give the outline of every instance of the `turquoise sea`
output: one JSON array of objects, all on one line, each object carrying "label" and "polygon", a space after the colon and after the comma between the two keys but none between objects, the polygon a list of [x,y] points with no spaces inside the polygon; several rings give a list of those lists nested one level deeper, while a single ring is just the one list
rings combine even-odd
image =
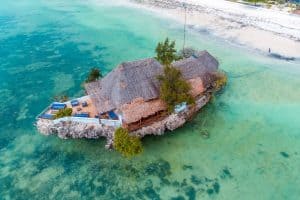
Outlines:
[{"label": "turquoise sea", "polygon": [[[233,45],[214,37],[204,30],[198,31],[189,29],[187,36],[189,45],[201,49],[206,49],[219,59],[221,68],[228,72],[229,82],[226,88],[190,122],[186,126],[162,137],[147,137],[143,139],[144,153],[130,160],[121,157],[118,153],[104,150],[105,140],[62,140],[54,136],[46,137],[39,134],[34,127],[35,117],[50,103],[53,96],[59,94],[66,94],[72,97],[77,97],[83,94],[81,84],[90,68],[97,66],[106,74],[120,62],[153,56],[156,43],[168,36],[177,40],[179,49],[182,45],[182,25],[144,10],[117,4],[113,1],[45,0],[22,0],[14,1],[0,0],[0,199],[138,199],[187,199],[229,199],[264,200],[299,199],[300,195],[300,61],[289,62],[273,59],[239,46]],[[201,136],[201,131],[206,131],[211,135],[207,140]]]}]

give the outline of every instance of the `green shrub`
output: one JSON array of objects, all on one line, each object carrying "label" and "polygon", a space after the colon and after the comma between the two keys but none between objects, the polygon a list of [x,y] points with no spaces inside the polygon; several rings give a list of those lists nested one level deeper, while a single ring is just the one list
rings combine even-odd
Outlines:
[{"label": "green shrub", "polygon": [[175,47],[175,41],[170,42],[168,38],[166,38],[164,42],[159,42],[157,46],[155,52],[156,50],[156,57],[155,57],[162,65],[169,66],[174,60],[178,60],[179,58],[177,55]]},{"label": "green shrub", "polygon": [[193,104],[195,101],[191,94],[190,93],[191,87],[189,83],[182,77],[182,75],[181,71],[174,67],[170,66],[165,66],[164,69],[164,74],[159,76],[158,79],[160,83],[160,99],[164,101],[167,105],[168,111],[172,113],[175,107],[175,106],[183,102],[185,102],[189,104]]},{"label": "green shrub", "polygon": [[87,83],[93,82],[97,80],[98,80],[98,79],[103,77],[100,70],[97,68],[92,68],[90,71],[88,76],[86,80],[84,81]]},{"label": "green shrub", "polygon": [[114,140],[114,149],[119,152],[124,156],[126,157],[130,157],[138,154],[142,152],[143,148],[142,149],[142,144],[139,137],[130,136],[128,130],[123,128],[119,128],[115,131]]},{"label": "green shrub", "polygon": [[156,54],[157,54],[155,58],[164,66],[164,73],[158,77],[160,84],[160,99],[164,101],[166,104],[169,112],[173,112],[175,106],[183,102],[187,102],[189,104],[194,103],[194,98],[190,94],[191,87],[189,83],[183,78],[180,70],[171,66],[172,62],[176,60],[180,59],[189,51],[183,51],[178,54],[175,48],[175,41],[170,42],[168,38],[163,42],[158,43],[156,50]]},{"label": "green shrub", "polygon": [[72,108],[65,108],[60,110],[56,113],[55,118],[56,119],[61,118],[69,116],[73,115],[72,114]]},{"label": "green shrub", "polygon": [[226,75],[225,72],[221,71],[217,71],[219,72],[213,73],[214,80],[215,78],[214,83],[214,89],[217,91],[221,89],[226,85],[228,80]]}]

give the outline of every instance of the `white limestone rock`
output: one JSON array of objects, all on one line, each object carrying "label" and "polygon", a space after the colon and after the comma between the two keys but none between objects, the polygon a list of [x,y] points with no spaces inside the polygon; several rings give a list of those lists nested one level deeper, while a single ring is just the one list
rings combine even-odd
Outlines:
[{"label": "white limestone rock", "polygon": [[[38,119],[36,125],[39,132],[45,135],[49,135],[54,134],[63,139],[73,138],[76,139],[84,138],[93,139],[97,139],[104,136],[107,140],[106,148],[109,149],[113,148],[113,143],[115,128],[101,125],[102,124],[93,124],[81,122],[71,121],[63,121],[57,122],[50,120]],[[142,138],[147,135],[162,135],[168,131],[172,131],[184,125],[188,119],[205,105],[207,104],[210,98],[210,95],[207,95],[197,100],[195,106],[180,113],[174,113],[170,115],[161,121],[156,122],[149,126],[140,129],[129,134]]]}]

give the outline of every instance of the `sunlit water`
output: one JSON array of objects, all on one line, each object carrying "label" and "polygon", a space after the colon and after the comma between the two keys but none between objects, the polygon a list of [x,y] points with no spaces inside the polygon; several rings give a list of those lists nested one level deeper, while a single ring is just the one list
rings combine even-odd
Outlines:
[{"label": "sunlit water", "polygon": [[[81,84],[90,68],[98,65],[106,75],[117,64],[123,61],[153,56],[156,43],[167,36],[178,41],[178,47],[182,46],[182,25],[162,18],[146,11],[102,2],[89,1],[84,3],[79,1],[40,1],[30,0],[12,1],[0,0],[0,160],[0,199],[179,199],[298,199],[300,195],[300,66],[299,62],[290,63],[265,57],[237,46],[233,46],[210,36],[207,32],[188,31],[188,43],[196,48],[208,50],[219,59],[221,66],[229,74],[229,82],[226,88],[188,124],[174,132],[162,137],[148,137],[143,139],[144,153],[130,160],[122,158],[118,153],[104,150],[105,140],[62,140],[53,136],[47,137],[38,134],[33,125],[36,115],[50,103],[53,96],[57,94],[66,94],[75,97],[83,94]],[[200,135],[205,130],[211,135],[207,140]]]}]

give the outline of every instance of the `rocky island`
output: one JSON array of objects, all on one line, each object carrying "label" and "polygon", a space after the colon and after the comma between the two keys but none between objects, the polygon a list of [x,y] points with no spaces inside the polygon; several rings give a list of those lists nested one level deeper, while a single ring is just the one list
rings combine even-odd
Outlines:
[{"label": "rocky island", "polygon": [[[54,102],[38,116],[36,125],[39,132],[45,135],[49,135],[54,134],[63,139],[72,138],[83,138],[96,139],[104,136],[107,140],[106,148],[116,148],[115,140],[116,134],[120,132],[130,139],[139,139],[147,135],[161,135],[168,131],[172,131],[186,123],[198,111],[209,102],[213,93],[222,87],[226,81],[226,75],[218,70],[219,63],[213,56],[206,51],[196,51],[188,49],[182,51],[180,55],[174,50],[175,42],[170,43],[168,39],[162,43],[159,43],[156,49],[157,56],[154,58],[150,58],[129,62],[124,62],[104,77],[90,80],[84,84],[87,95],[67,102]],[[127,148],[125,144],[121,144],[121,148]],[[141,150],[134,149],[135,153]]]}]

